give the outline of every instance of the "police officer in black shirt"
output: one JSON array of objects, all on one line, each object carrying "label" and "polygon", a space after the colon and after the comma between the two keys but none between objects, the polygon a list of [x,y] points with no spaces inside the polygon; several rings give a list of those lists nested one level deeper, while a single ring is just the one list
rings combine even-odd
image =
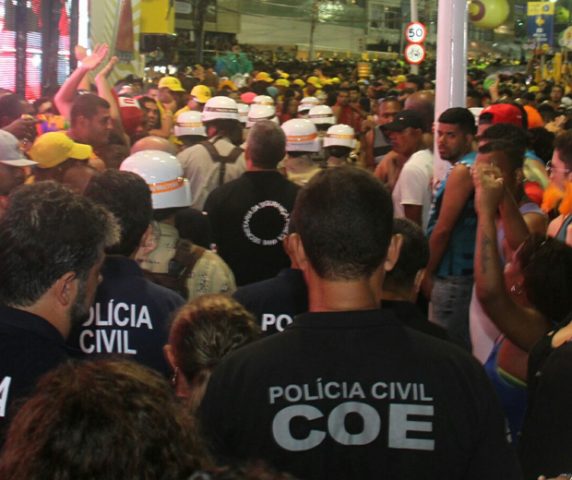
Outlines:
[{"label": "police officer in black shirt", "polygon": [[15,401],[30,393],[39,377],[69,358],[64,342],[73,325],[84,320],[87,315],[100,279],[99,271],[104,257],[104,247],[115,243],[119,237],[116,221],[107,210],[53,182],[41,182],[17,188],[9,197],[10,205],[0,223],[0,334],[0,428],[4,429],[8,418],[14,413],[11,408]]},{"label": "police officer in black shirt", "polygon": [[481,366],[474,358],[451,344],[405,327],[390,311],[380,310],[375,285],[381,285],[386,270],[391,270],[399,255],[400,237],[392,235],[393,212],[390,194],[369,172],[344,166],[319,172],[299,194],[292,216],[297,232],[291,236],[292,251],[308,285],[309,312],[297,316],[284,332],[256,341],[226,356],[213,372],[199,414],[215,453],[224,458],[245,459],[260,458],[303,479],[315,480],[399,478],[501,480],[520,478],[515,456],[506,442],[502,413],[494,393]]},{"label": "police officer in black shirt", "polygon": [[120,354],[169,376],[170,371],[162,350],[167,341],[168,329],[167,325],[173,312],[185,303],[183,298],[176,293],[145,278],[142,270],[133,258],[144,235],[149,234],[152,215],[151,193],[145,180],[133,172],[108,170],[92,179],[85,192],[86,196],[110,210],[120,222],[122,233],[121,241],[106,250],[107,255],[102,270],[103,279],[97,290],[95,302],[86,321],[72,331],[68,344],[90,357]]},{"label": "police officer in black shirt", "polygon": [[237,285],[244,285],[275,276],[281,269],[287,267],[290,262],[282,247],[282,241],[287,234],[290,215],[299,187],[286,179],[278,172],[277,166],[285,154],[286,140],[285,135],[278,125],[271,121],[258,121],[250,130],[245,153],[248,170],[238,178],[214,190],[207,199],[204,208],[208,213],[219,255],[225,260],[235,275]]}]

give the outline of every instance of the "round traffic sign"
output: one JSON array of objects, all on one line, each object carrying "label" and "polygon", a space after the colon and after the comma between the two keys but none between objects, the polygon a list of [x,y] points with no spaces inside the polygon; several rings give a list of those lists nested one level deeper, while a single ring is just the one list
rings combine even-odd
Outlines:
[{"label": "round traffic sign", "polygon": [[572,27],[567,27],[561,35],[560,42],[559,41],[560,46],[565,47],[569,49],[572,49]]},{"label": "round traffic sign", "polygon": [[407,25],[405,32],[405,36],[407,41],[411,43],[418,44],[422,43],[426,40],[427,33],[425,25],[419,22],[412,22]]},{"label": "round traffic sign", "polygon": [[407,45],[404,52],[406,61],[410,64],[418,65],[424,61],[426,53],[423,45],[411,43],[411,44]]}]

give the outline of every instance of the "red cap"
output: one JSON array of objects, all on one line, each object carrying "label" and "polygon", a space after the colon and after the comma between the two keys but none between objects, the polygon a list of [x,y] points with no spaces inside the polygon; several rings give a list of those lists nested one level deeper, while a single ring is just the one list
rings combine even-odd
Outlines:
[{"label": "red cap", "polygon": [[241,101],[246,104],[248,105],[252,104],[253,101],[256,96],[257,96],[256,93],[252,92],[244,92],[240,97]]},{"label": "red cap", "polygon": [[523,115],[521,110],[515,105],[504,103],[490,105],[482,111],[479,117],[479,124],[489,124],[508,123],[523,128]]},{"label": "red cap", "polygon": [[134,134],[142,123],[143,119],[143,112],[140,107],[138,101],[132,98],[126,97],[119,97],[118,101],[121,119],[125,132],[129,135]]}]

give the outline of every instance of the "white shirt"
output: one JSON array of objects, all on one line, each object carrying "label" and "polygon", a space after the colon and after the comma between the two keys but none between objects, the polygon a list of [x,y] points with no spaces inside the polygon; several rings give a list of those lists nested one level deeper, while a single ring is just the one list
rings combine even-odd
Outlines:
[{"label": "white shirt", "polygon": [[392,197],[394,208],[394,217],[398,218],[405,217],[403,205],[413,205],[422,206],[422,227],[425,232],[429,218],[429,213],[431,205],[431,198],[433,171],[433,155],[430,150],[426,149],[415,152],[406,162],[403,167],[392,193]]}]

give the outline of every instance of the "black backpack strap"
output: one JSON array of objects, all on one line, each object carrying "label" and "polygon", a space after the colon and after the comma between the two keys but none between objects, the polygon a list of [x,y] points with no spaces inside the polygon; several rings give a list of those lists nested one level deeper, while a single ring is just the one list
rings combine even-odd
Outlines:
[{"label": "black backpack strap", "polygon": [[220,186],[224,183],[224,179],[226,171],[226,164],[234,164],[243,152],[243,149],[235,146],[228,155],[224,156],[219,153],[216,149],[214,145],[220,138],[216,138],[214,142],[204,141],[200,143],[207,151],[211,157],[213,162],[221,164],[219,171],[219,177],[218,186]]},{"label": "black backpack strap", "polygon": [[214,145],[214,144],[207,140],[199,143],[206,149],[210,156],[213,162],[217,163],[221,162],[223,158],[216,149]]}]

